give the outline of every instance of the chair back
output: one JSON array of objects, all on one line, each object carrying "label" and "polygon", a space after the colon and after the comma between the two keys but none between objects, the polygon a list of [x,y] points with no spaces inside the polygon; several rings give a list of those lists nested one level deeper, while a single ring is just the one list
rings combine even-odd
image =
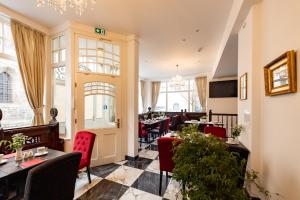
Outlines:
[{"label": "chair back", "polygon": [[159,159],[160,167],[160,171],[163,171],[172,172],[174,167],[173,157],[174,153],[174,149],[173,142],[176,141],[180,144],[180,140],[177,139],[172,137],[162,137],[157,140],[158,145]]},{"label": "chair back", "polygon": [[159,133],[161,133],[165,132],[166,127],[165,123],[166,125],[165,120],[161,120],[163,121],[160,121],[159,126]]},{"label": "chair back", "polygon": [[167,133],[169,131],[170,123],[171,120],[168,116],[165,121],[167,122],[165,122],[166,124],[165,123],[166,131]]},{"label": "chair back", "polygon": [[48,161],[30,170],[28,174],[26,182],[25,189],[24,199],[27,200],[72,200],[74,197],[75,184],[78,170],[79,163],[81,158],[81,153],[76,152],[64,155]]},{"label": "chair back", "polygon": [[144,130],[145,126],[142,122],[139,122],[139,126],[138,129],[139,127],[138,131],[139,137],[144,137],[148,135],[148,133],[145,129]]},{"label": "chair back", "polygon": [[224,138],[226,138],[226,129],[221,127],[213,126],[206,126],[204,129],[204,133],[207,134],[211,134],[217,137]]},{"label": "chair back", "polygon": [[79,169],[81,169],[90,165],[92,152],[95,139],[96,135],[94,133],[86,131],[78,131],[75,137],[73,148],[73,152],[81,152],[82,154],[82,156],[80,164]]}]

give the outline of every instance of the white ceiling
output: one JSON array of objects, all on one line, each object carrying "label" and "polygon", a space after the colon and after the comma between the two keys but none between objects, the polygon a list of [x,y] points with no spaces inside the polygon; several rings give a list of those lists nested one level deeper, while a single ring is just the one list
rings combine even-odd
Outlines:
[{"label": "white ceiling", "polygon": [[[167,78],[176,74],[176,64],[178,64],[182,75],[189,75],[198,74],[211,71],[213,63],[215,62],[217,53],[232,5],[233,0],[127,0],[98,0],[92,11],[90,8],[81,16],[77,16],[70,8],[63,16],[47,7],[41,8],[37,8],[34,0],[0,0],[1,4],[26,16],[48,27],[53,27],[62,23],[67,20],[71,20],[90,25],[103,27],[110,31],[127,34],[131,33],[139,35],[140,41],[140,75],[142,78],[155,79]],[[199,48],[203,48],[201,52],[197,52]],[[185,43],[181,40],[186,39]],[[198,28],[199,32],[195,32]]]}]

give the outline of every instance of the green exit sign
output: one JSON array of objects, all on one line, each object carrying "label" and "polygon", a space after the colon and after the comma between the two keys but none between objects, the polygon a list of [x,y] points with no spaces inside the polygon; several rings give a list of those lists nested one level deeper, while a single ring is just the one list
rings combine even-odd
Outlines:
[{"label": "green exit sign", "polygon": [[101,28],[95,28],[95,32],[98,34],[105,35],[106,32],[105,29]]}]

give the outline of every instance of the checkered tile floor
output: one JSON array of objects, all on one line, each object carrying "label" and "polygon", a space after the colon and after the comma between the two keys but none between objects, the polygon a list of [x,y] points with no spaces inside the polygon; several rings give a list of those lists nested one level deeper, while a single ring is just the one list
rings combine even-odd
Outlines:
[{"label": "checkered tile floor", "polygon": [[91,168],[92,178],[92,183],[88,184],[87,178],[85,173],[77,179],[76,186],[75,199],[80,200],[115,200],[119,199],[124,200],[163,200],[161,199],[177,200],[181,199],[180,186],[170,175],[168,179],[164,173],[162,184],[162,196],[159,196],[159,166],[157,146],[156,142],[154,142],[147,148],[142,148],[139,153],[139,158],[134,161],[124,161],[107,165],[95,167]]}]

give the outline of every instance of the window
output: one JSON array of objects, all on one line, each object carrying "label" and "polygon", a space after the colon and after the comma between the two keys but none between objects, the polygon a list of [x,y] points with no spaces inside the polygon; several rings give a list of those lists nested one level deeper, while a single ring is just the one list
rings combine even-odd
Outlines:
[{"label": "window", "polygon": [[58,110],[58,114],[57,119],[59,123],[59,133],[61,134],[65,134],[65,123],[66,119],[65,115],[66,111],[66,84],[65,80],[66,74],[66,53],[65,36],[61,35],[56,37],[52,38],[52,56],[53,82],[52,97],[53,97],[52,101],[53,107],[57,108]]},{"label": "window", "polygon": [[79,38],[79,50],[78,48],[79,56],[79,71],[100,73],[114,75],[120,75],[120,48],[118,45],[106,42],[93,39]]},{"label": "window", "polygon": [[33,112],[28,103],[24,89],[18,65],[15,51],[14,44],[11,32],[9,19],[4,17],[0,17],[0,108],[2,109],[3,113],[2,127],[7,128],[26,126],[31,125],[33,117]]},{"label": "window", "polygon": [[187,109],[185,110],[192,112],[199,112],[202,110],[200,104],[194,80],[186,80],[183,85],[179,87],[175,86],[173,86],[168,82],[163,82],[161,83],[160,92],[158,100],[156,107],[156,111],[181,112],[179,111]]},{"label": "window", "polygon": [[11,79],[10,75],[6,72],[2,72],[1,74],[0,72],[0,103],[12,103],[12,86]]}]

